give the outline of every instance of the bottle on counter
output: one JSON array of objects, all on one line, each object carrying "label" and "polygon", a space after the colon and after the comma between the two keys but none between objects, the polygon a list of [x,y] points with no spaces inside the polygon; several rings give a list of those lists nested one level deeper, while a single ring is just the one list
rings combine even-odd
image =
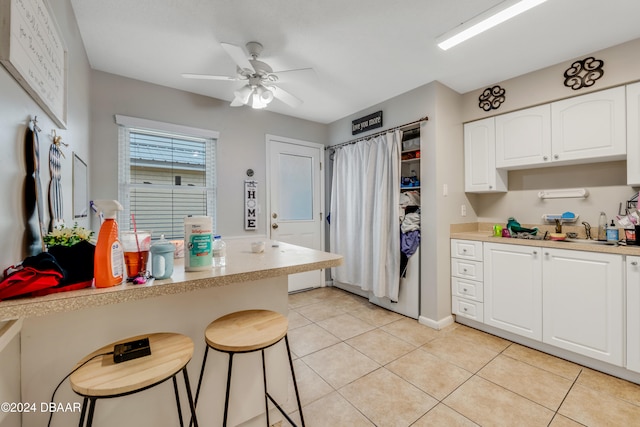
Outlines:
[{"label": "bottle on counter", "polygon": [[607,241],[609,242],[616,243],[619,241],[619,231],[616,227],[614,220],[612,219],[610,224],[606,232]]},{"label": "bottle on counter", "polygon": [[600,212],[599,222],[597,240],[602,241],[606,241],[607,239],[607,218],[605,212]]},{"label": "bottle on counter", "polygon": [[212,245],[213,265],[214,268],[226,266],[226,243],[222,240],[220,235],[214,236],[214,240]]},{"label": "bottle on counter", "polygon": [[118,238],[119,232],[118,225],[116,221],[117,212],[123,209],[120,203],[115,200],[96,200],[95,204],[100,211],[104,214],[104,221],[101,226],[98,237],[95,251],[94,262],[94,272],[95,288],[102,288],[109,287],[121,284],[125,280],[124,265],[124,254],[122,246]]}]

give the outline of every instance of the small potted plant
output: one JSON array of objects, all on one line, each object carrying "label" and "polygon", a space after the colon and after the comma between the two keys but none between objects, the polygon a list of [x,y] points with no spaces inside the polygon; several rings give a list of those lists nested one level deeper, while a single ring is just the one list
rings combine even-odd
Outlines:
[{"label": "small potted plant", "polygon": [[56,227],[44,237],[44,241],[50,254],[54,256],[60,265],[66,272],[64,282],[66,284],[71,284],[80,282],[91,281],[93,278],[93,264],[95,249],[95,245],[91,242],[94,232],[79,226],[76,222],[73,227],[69,228],[64,225],[60,225]]}]

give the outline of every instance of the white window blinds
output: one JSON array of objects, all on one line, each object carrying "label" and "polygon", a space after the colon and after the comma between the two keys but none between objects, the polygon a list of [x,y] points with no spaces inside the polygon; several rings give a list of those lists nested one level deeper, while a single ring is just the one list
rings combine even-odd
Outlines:
[{"label": "white window blinds", "polygon": [[[207,215],[213,217],[215,230],[215,138],[195,136],[198,130],[193,130],[187,134],[161,129],[149,129],[149,123],[143,123],[146,127],[137,127],[135,122],[120,127],[120,200],[124,208],[119,222],[121,229],[133,229],[133,217],[139,230],[150,230],[155,240],[163,233],[167,239],[182,239],[184,235],[184,217],[190,215]],[[157,128],[163,128],[162,124],[155,123]]]}]

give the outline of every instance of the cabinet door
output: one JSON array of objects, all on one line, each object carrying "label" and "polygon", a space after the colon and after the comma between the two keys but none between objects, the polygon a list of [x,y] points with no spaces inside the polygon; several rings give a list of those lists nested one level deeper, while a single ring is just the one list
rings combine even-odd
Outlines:
[{"label": "cabinet door", "polygon": [[626,321],[627,331],[627,369],[640,373],[640,257],[634,256],[626,256],[627,306],[627,317]]},{"label": "cabinet door", "polygon": [[619,366],[623,366],[624,332],[624,307],[623,270],[622,256],[618,255],[545,248],[543,259],[543,342]]},{"label": "cabinet door", "polygon": [[542,299],[541,248],[500,244],[484,243],[484,319],[485,323],[510,332],[537,340],[542,340]]},{"label": "cabinet door", "polygon": [[550,104],[546,104],[502,115],[495,117],[496,131],[496,168],[502,168],[515,169],[530,166],[543,165],[551,162],[551,113]]},{"label": "cabinet door", "polygon": [[626,87],[627,103],[627,185],[640,185],[640,83],[635,83]]},{"label": "cabinet door", "polygon": [[464,125],[464,148],[465,170],[465,191],[470,192],[503,192],[507,191],[507,171],[496,171],[495,162],[495,125],[494,118],[489,118],[469,123]]},{"label": "cabinet door", "polygon": [[626,159],[625,87],[617,87],[555,102],[551,104],[552,130],[552,151],[553,161],[570,163],[575,160],[588,159],[595,161]]}]

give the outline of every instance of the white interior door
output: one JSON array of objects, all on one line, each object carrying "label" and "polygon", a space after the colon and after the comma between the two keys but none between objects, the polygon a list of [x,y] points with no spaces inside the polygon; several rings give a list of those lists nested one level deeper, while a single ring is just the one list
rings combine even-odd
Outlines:
[{"label": "white interior door", "polygon": [[[323,213],[324,209],[324,182],[321,162],[324,146],[320,144],[269,135],[267,135],[268,157],[267,175],[268,179],[269,227],[271,239],[323,251],[324,241]],[[324,269],[289,275],[289,292],[321,286],[324,279]]]}]

